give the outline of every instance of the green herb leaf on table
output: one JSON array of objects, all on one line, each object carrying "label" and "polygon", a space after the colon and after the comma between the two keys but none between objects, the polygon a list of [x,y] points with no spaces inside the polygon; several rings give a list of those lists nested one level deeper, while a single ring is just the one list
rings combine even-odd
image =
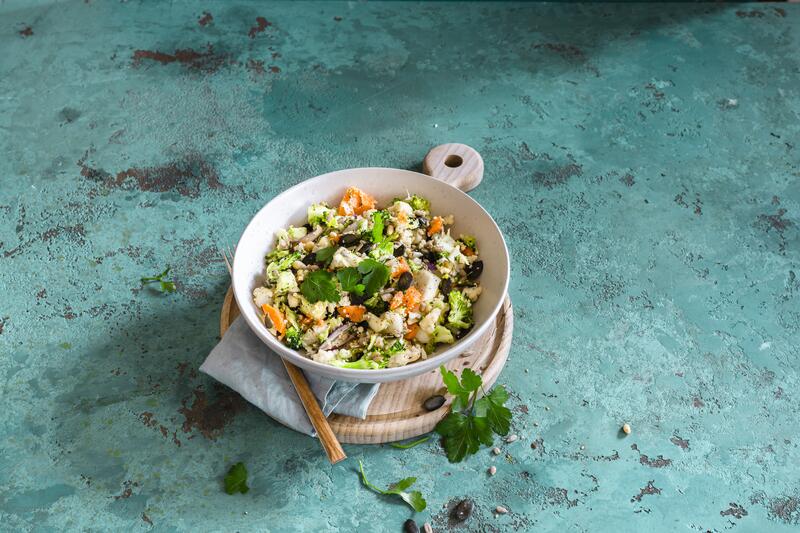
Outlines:
[{"label": "green herb leaf on table", "polygon": [[507,435],[510,429],[511,411],[504,405],[509,396],[505,388],[501,386],[497,386],[492,389],[489,394],[477,400],[475,404],[476,416],[485,416],[490,427],[493,432],[503,436]]},{"label": "green herb leaf on table", "polygon": [[326,264],[330,261],[337,250],[339,246],[328,246],[330,247],[323,248],[319,250],[315,253],[315,257],[317,262]]},{"label": "green herb leaf on table", "polygon": [[451,405],[451,412],[436,425],[435,431],[443,437],[442,442],[447,456],[450,462],[459,462],[467,456],[476,453],[482,444],[489,446],[493,443],[493,434],[506,435],[510,429],[511,411],[504,405],[509,395],[503,386],[496,386],[481,399],[477,398],[478,392],[482,390],[482,378],[469,368],[462,371],[461,379],[441,365],[440,368],[445,386],[454,399]]},{"label": "green herb leaf on table", "polygon": [[339,293],[333,280],[333,275],[329,272],[322,270],[317,270],[308,274],[300,285],[300,291],[312,304],[321,301],[338,302],[340,298]]},{"label": "green herb leaf on table", "polygon": [[390,443],[389,445],[395,448],[400,449],[409,449],[428,441],[431,437],[428,435],[417,440],[405,443]]},{"label": "green herb leaf on table", "polygon": [[388,267],[382,263],[371,258],[367,258],[360,262],[357,267],[359,272],[364,275],[362,280],[365,287],[364,292],[368,296],[373,294],[385,286],[388,281],[390,272]]},{"label": "green herb leaf on table", "polygon": [[405,492],[405,490],[411,487],[416,481],[416,477],[411,477],[405,478],[391,485],[385,491],[372,484],[367,480],[362,461],[359,461],[361,480],[364,485],[374,491],[384,495],[395,495],[399,496],[410,506],[417,512],[423,511],[427,505],[426,501],[420,491]]},{"label": "green herb leaf on table", "polygon": [[364,285],[360,283],[362,276],[356,267],[347,267],[337,271],[336,275],[344,291],[354,293],[358,295],[362,295],[365,289]]},{"label": "green herb leaf on table", "polygon": [[168,266],[160,275],[149,277],[142,277],[141,282],[143,285],[151,283],[158,282],[159,284],[159,290],[163,293],[172,293],[176,291],[174,281],[170,280],[166,280],[164,279],[169,273],[172,267]]},{"label": "green herb leaf on table", "polygon": [[225,488],[225,492],[231,495],[239,492],[243,494],[248,492],[249,488],[247,484],[247,476],[248,474],[246,468],[242,462],[238,462],[231,467],[224,479]]}]

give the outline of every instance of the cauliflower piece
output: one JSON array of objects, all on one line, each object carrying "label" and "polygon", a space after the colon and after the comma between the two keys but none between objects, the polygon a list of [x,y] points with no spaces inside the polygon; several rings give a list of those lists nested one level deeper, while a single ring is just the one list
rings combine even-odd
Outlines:
[{"label": "cauliflower piece", "polygon": [[282,294],[298,292],[299,288],[295,277],[291,271],[284,271],[279,273],[276,284],[275,290],[276,294]]},{"label": "cauliflower piece", "polygon": [[460,251],[458,244],[449,234],[443,233],[437,233],[432,236],[433,249],[445,256],[449,256],[456,251]]},{"label": "cauliflower piece", "polygon": [[351,351],[346,349],[336,349],[334,350],[320,350],[313,354],[312,355],[312,359],[318,362],[327,364],[331,364],[336,361],[346,360],[353,356],[352,355]]},{"label": "cauliflower piece", "polygon": [[265,287],[258,287],[254,289],[253,296],[255,305],[260,308],[263,304],[267,304],[271,305],[273,300],[273,291]]},{"label": "cauliflower piece", "polygon": [[466,297],[473,302],[477,301],[478,298],[482,291],[482,286],[476,286],[474,287],[470,287],[464,288],[462,292],[463,292]]},{"label": "cauliflower piece", "polygon": [[441,309],[435,308],[429,313],[419,322],[420,330],[425,332],[428,335],[432,335],[439,319],[441,315]]},{"label": "cauliflower piece", "polygon": [[421,301],[426,302],[432,300],[436,294],[441,279],[439,277],[427,270],[419,270],[414,277],[414,283],[421,294]]},{"label": "cauliflower piece", "polygon": [[423,348],[418,345],[410,345],[406,349],[391,356],[387,364],[387,367],[395,367],[404,366],[421,358],[425,358],[426,354]]},{"label": "cauliflower piece", "polygon": [[324,319],[327,311],[327,303],[324,301],[317,302],[313,304],[303,297],[300,297],[301,299],[300,307],[302,312],[313,319],[318,320]]},{"label": "cauliflower piece", "polygon": [[399,229],[408,225],[409,221],[413,216],[413,208],[407,203],[403,201],[396,201],[387,209],[394,218]]},{"label": "cauliflower piece", "polygon": [[357,267],[361,260],[359,256],[349,249],[343,247],[339,247],[334,254],[331,260],[330,267],[334,269],[338,269],[348,267]]},{"label": "cauliflower piece", "polygon": [[393,336],[399,337],[403,335],[404,329],[404,321],[402,315],[392,311],[384,313],[383,318],[385,322],[385,332]]},{"label": "cauliflower piece", "polygon": [[380,317],[368,312],[365,315],[367,323],[371,329],[377,333],[382,332],[386,327],[385,321]]}]

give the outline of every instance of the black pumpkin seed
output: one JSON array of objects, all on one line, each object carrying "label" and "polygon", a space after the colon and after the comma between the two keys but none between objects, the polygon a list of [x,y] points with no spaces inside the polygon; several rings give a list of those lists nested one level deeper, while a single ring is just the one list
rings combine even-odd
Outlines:
[{"label": "black pumpkin seed", "polygon": [[427,227],[429,222],[428,222],[427,218],[423,216],[419,216],[418,218],[419,226],[420,227],[424,228]]},{"label": "black pumpkin seed", "polygon": [[483,260],[479,260],[474,262],[465,269],[468,280],[474,280],[480,277],[483,270]]},{"label": "black pumpkin seed", "polygon": [[458,521],[464,521],[469,518],[473,510],[474,506],[472,500],[466,499],[460,502],[454,509],[453,513],[453,517]]},{"label": "black pumpkin seed", "polygon": [[437,260],[439,255],[438,252],[432,251],[427,251],[423,253],[422,257],[427,261],[432,263],[436,263]]},{"label": "black pumpkin seed", "polygon": [[313,229],[312,225],[309,223],[307,223],[302,226],[307,229],[308,232],[311,232]]},{"label": "black pumpkin seed", "polygon": [[411,519],[407,519],[404,523],[403,528],[404,533],[419,533],[419,528],[415,522]]},{"label": "black pumpkin seed", "polygon": [[349,297],[351,304],[356,305],[358,305],[363,304],[366,299],[364,295],[359,295],[355,293],[350,293]]},{"label": "black pumpkin seed", "polygon": [[406,271],[400,276],[397,282],[396,288],[399,290],[404,291],[410,287],[413,281],[413,277],[410,272]]},{"label": "black pumpkin seed", "polygon": [[444,279],[443,279],[440,285],[440,289],[441,293],[445,296],[448,296],[449,294],[452,290],[452,281],[450,278],[446,278]]},{"label": "black pumpkin seed", "polygon": [[367,242],[363,244],[359,250],[360,253],[364,254],[368,254],[371,250],[373,246],[373,244],[369,242]]},{"label": "black pumpkin seed", "polygon": [[340,240],[340,244],[347,247],[354,245],[360,240],[360,236],[356,234],[349,233],[349,234],[342,235]]},{"label": "black pumpkin seed", "polygon": [[444,396],[440,395],[434,395],[425,400],[424,405],[423,403],[424,408],[428,411],[434,411],[440,408],[445,402]]},{"label": "black pumpkin seed", "polygon": [[394,249],[393,255],[396,257],[400,257],[404,255],[405,253],[405,247],[403,244],[399,244],[401,245]]},{"label": "black pumpkin seed", "polygon": [[301,260],[306,266],[314,265],[316,262],[316,256],[315,252],[312,252],[308,254]]}]

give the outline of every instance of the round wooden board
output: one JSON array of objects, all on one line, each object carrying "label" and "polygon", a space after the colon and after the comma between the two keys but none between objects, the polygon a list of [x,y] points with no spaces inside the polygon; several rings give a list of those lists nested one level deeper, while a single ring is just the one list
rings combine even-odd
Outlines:
[{"label": "round wooden board", "polygon": [[[447,396],[447,403],[437,410],[430,412],[423,409],[423,402],[432,395],[445,393],[440,373],[436,370],[407,380],[381,384],[379,391],[369,407],[367,418],[363,420],[355,418],[333,414],[327,418],[338,439],[344,443],[373,444],[397,441],[414,437],[430,432],[445,414],[452,398]],[[459,372],[466,367],[472,368],[482,374],[483,381],[487,388],[495,382],[506,362],[511,344],[513,325],[513,312],[510,300],[507,295],[504,304],[493,325],[473,346],[469,351],[458,356],[445,365],[448,369]],[[222,307],[220,324],[221,337],[240,312],[229,288]]]}]

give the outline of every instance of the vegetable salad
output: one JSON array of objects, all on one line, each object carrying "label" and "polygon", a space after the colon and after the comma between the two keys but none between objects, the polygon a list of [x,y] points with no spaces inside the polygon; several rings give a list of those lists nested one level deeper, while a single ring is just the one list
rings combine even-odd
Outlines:
[{"label": "vegetable salad", "polygon": [[427,357],[440,345],[453,343],[473,327],[472,305],[482,293],[478,281],[483,269],[475,239],[468,235],[452,236],[449,228],[453,223],[453,216],[435,216],[431,214],[429,201],[417,195],[397,199],[381,210],[373,197],[351,186],[335,209],[322,202],[309,205],[307,225],[277,231],[275,249],[265,257],[266,268],[264,283],[253,291],[253,297],[268,330],[290,348],[302,351],[318,362],[346,368],[371,369],[402,366]]}]

